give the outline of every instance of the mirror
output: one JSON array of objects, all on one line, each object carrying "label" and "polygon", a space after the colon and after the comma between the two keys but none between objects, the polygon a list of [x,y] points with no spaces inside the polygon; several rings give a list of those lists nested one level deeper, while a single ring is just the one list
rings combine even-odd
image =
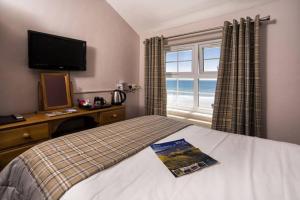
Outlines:
[{"label": "mirror", "polygon": [[41,84],[42,94],[43,108],[44,110],[48,110],[64,108],[71,107],[72,105],[69,75],[66,73],[41,73]]}]

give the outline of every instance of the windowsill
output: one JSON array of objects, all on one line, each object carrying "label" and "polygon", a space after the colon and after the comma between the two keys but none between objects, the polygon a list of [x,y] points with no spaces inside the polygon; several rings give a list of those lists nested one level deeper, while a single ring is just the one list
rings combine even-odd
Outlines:
[{"label": "windowsill", "polygon": [[211,128],[211,115],[199,113],[199,112],[192,111],[188,111],[171,108],[168,108],[167,111],[167,115],[168,117],[184,121],[197,125],[199,125],[204,127]]}]

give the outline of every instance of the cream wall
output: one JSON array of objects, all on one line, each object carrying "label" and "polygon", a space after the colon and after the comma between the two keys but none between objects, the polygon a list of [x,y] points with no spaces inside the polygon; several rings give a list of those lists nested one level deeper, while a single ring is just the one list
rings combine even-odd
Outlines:
[{"label": "cream wall", "polygon": [[[140,84],[144,86],[144,49],[143,42],[145,38],[163,34],[165,36],[174,35],[223,25],[224,20],[232,21],[233,18],[239,19],[241,17],[250,16],[254,17],[257,13],[263,16],[271,15],[271,18],[276,20],[274,23],[266,25],[263,31],[262,48],[263,81],[264,87],[264,105],[266,124],[266,132],[267,138],[275,140],[284,141],[300,144],[300,92],[299,88],[300,82],[300,16],[300,0],[278,0],[271,3],[234,13],[218,17],[200,21],[195,23],[164,30],[152,32],[141,36],[140,49]],[[144,113],[144,96],[142,91],[140,94],[140,114]]]},{"label": "cream wall", "polygon": [[[35,70],[29,69],[27,65],[27,30],[30,29],[43,32],[75,38],[87,41],[87,71],[83,72],[71,72],[71,77],[74,84],[74,91],[82,91],[114,89],[118,80],[123,80],[132,83],[137,83],[139,78],[138,70],[139,66],[139,37],[135,31],[107,4],[105,0],[0,0],[0,115],[16,113],[32,112],[37,110],[37,84],[39,77],[39,71]],[[128,94],[127,109],[127,117],[133,117],[138,114],[138,94]],[[101,93],[97,94],[89,94],[83,95],[91,98],[95,95],[101,95],[110,98],[110,93]]]}]

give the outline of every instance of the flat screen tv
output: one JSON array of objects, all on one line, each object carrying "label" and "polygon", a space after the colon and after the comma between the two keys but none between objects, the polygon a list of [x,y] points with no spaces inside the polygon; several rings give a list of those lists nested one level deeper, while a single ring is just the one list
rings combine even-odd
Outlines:
[{"label": "flat screen tv", "polygon": [[58,70],[77,70],[82,71],[86,70],[86,42],[80,40],[58,36],[29,30],[28,33],[28,53],[29,67],[35,69]]}]

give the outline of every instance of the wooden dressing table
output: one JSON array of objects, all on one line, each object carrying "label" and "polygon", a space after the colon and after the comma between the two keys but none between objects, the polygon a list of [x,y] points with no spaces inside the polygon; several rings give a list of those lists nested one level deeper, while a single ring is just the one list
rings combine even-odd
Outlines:
[{"label": "wooden dressing table", "polygon": [[26,114],[22,115],[27,119],[25,121],[3,125],[0,126],[0,170],[14,158],[23,152],[35,145],[41,142],[51,139],[52,135],[60,124],[66,120],[69,119],[81,116],[88,116],[93,117],[95,121],[99,124],[99,126],[108,124],[120,121],[125,120],[125,105],[119,106],[113,106],[109,108],[106,108],[94,110],[87,110],[76,108],[78,112],[61,115],[49,117],[44,114],[47,112],[42,112],[34,114]]}]

